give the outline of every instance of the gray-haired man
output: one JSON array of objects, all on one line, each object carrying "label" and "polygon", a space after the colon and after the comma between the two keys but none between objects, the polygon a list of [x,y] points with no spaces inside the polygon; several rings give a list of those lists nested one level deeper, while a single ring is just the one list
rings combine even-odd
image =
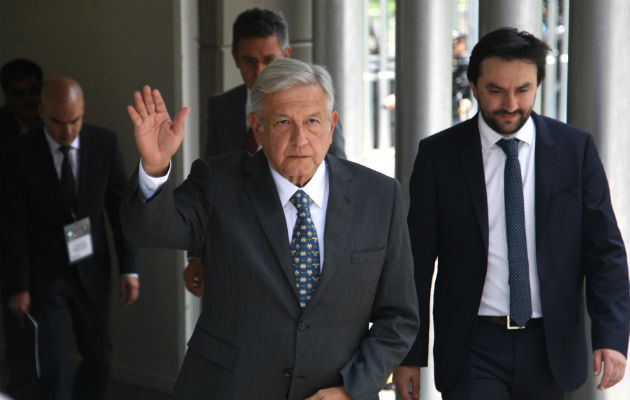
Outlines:
[{"label": "gray-haired man", "polygon": [[[159,92],[148,87],[134,94],[135,107],[128,107],[142,161],[122,209],[123,223],[130,238],[142,245],[178,248],[203,248],[205,290],[203,310],[194,333],[175,388],[175,398],[180,399],[365,399],[376,399],[390,372],[404,358],[417,331],[418,317],[408,233],[401,204],[400,187],[396,181],[361,166],[326,154],[338,114],[332,110],[333,90],[329,75],[323,68],[290,59],[278,59],[263,70],[252,90],[253,112],[248,117],[262,151],[254,155],[244,152],[195,161],[188,179],[174,190],[169,178],[170,160],[184,138],[183,125],[188,109],[182,109],[171,122]],[[151,180],[159,190],[147,190]]]}]

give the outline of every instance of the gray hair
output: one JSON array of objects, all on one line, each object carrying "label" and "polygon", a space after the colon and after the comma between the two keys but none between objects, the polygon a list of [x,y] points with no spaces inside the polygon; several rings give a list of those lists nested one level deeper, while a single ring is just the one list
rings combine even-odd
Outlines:
[{"label": "gray hair", "polygon": [[289,58],[277,58],[261,71],[251,91],[251,96],[252,112],[254,112],[260,121],[262,121],[263,101],[264,96],[269,95],[284,90],[304,85],[318,85],[323,91],[325,96],[327,109],[330,117],[333,108],[334,100],[334,89],[331,77],[324,67]]}]

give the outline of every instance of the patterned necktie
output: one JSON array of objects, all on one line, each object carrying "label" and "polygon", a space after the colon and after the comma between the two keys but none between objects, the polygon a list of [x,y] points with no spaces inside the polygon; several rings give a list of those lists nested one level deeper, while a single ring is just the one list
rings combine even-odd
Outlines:
[{"label": "patterned necktie", "polygon": [[510,303],[510,317],[518,326],[524,326],[530,318],[532,312],[526,237],[525,226],[523,192],[520,163],[518,157],[518,140],[508,140],[502,139],[497,142],[507,156],[504,173],[504,190],[509,271]]},{"label": "patterned necktie", "polygon": [[63,155],[63,159],[61,169],[60,183],[61,187],[62,195],[65,204],[69,210],[74,211],[76,207],[76,203],[75,182],[69,158],[69,152],[71,148],[70,146],[60,146],[59,150]]},{"label": "patterned necktie", "polygon": [[309,207],[310,199],[308,195],[302,190],[298,190],[290,199],[291,203],[297,208],[297,219],[293,231],[290,249],[299,301],[301,309],[305,309],[314,291],[319,278],[320,264],[318,239],[315,227],[312,221]]}]

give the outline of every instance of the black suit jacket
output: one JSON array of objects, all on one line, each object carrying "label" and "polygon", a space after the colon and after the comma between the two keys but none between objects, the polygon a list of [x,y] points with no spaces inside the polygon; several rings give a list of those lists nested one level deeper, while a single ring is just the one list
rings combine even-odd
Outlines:
[{"label": "black suit jacket", "polygon": [[[584,316],[584,292],[592,322],[593,348],[612,348],[626,355],[629,335],[630,306],[627,259],[624,247],[611,205],[607,180],[591,135],[574,127],[533,114],[536,131],[535,168],[536,252],[545,335],[549,360],[555,380],[564,391],[573,391],[585,381],[587,370],[587,359]],[[434,351],[436,386],[441,391],[446,391],[456,383],[466,362],[471,333],[476,320],[486,273],[488,244],[488,210],[478,121],[476,117],[421,141],[410,185],[410,208],[408,218],[414,261],[422,327],[416,342],[405,361],[407,365],[427,365],[431,281],[436,257],[438,262],[433,311],[435,331]]]},{"label": "black suit jacket", "polygon": [[[45,290],[56,277],[69,267],[63,228],[72,218],[69,210],[63,206],[60,184],[42,127],[18,138],[12,163],[15,171],[11,217],[11,230],[14,234],[12,239],[11,262],[7,265],[9,293],[28,291],[35,296]],[[90,297],[98,303],[109,299],[110,285],[110,256],[105,229],[105,211],[108,217],[112,231],[121,274],[137,272],[136,253],[124,236],[119,220],[119,208],[122,194],[127,181],[121,153],[114,133],[105,129],[85,124],[80,133],[79,164],[78,171],[77,218],[90,217],[94,255],[72,267],[77,269],[82,283]]]},{"label": "black suit jacket", "polygon": [[12,113],[8,109],[5,105],[4,107],[0,107],[0,136],[1,140],[0,143],[7,144],[9,140],[18,136],[20,132],[20,126],[18,121]]},{"label": "black suit jacket", "polygon": [[[243,149],[247,132],[246,117],[245,113],[247,97],[247,88],[245,83],[223,93],[211,97],[208,104],[208,134],[206,152],[206,156],[212,156],[237,151]],[[345,142],[341,128],[341,122],[338,120],[333,133],[333,140],[328,153],[342,159],[346,158],[344,147]]]},{"label": "black suit jacket", "polygon": [[169,180],[148,202],[143,201],[138,189],[137,174],[133,176],[121,213],[125,229],[131,239],[144,247],[201,248],[205,291],[202,309],[177,381],[174,397],[178,399],[275,399],[302,400],[322,388],[342,385],[354,399],[375,400],[388,375],[407,353],[417,331],[417,305],[407,230],[401,204],[400,187],[396,181],[353,163],[328,156],[329,196],[326,215],[323,270],[313,296],[307,308],[302,312],[298,303],[285,216],[263,151],[253,156],[240,152],[195,161],[187,180],[174,191]]}]

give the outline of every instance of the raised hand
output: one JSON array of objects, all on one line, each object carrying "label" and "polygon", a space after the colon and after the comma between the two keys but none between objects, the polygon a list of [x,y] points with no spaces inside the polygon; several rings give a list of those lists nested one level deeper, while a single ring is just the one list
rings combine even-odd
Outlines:
[{"label": "raised hand", "polygon": [[127,110],[134,125],[134,135],[138,149],[142,156],[142,167],[150,176],[162,176],[167,172],[171,158],[175,154],[184,138],[184,121],[189,111],[187,107],[182,108],[175,116],[174,120],[171,120],[161,95],[157,89],[152,89],[145,84],[141,94],[138,90],[134,92],[134,98],[135,106],[128,106]]}]

